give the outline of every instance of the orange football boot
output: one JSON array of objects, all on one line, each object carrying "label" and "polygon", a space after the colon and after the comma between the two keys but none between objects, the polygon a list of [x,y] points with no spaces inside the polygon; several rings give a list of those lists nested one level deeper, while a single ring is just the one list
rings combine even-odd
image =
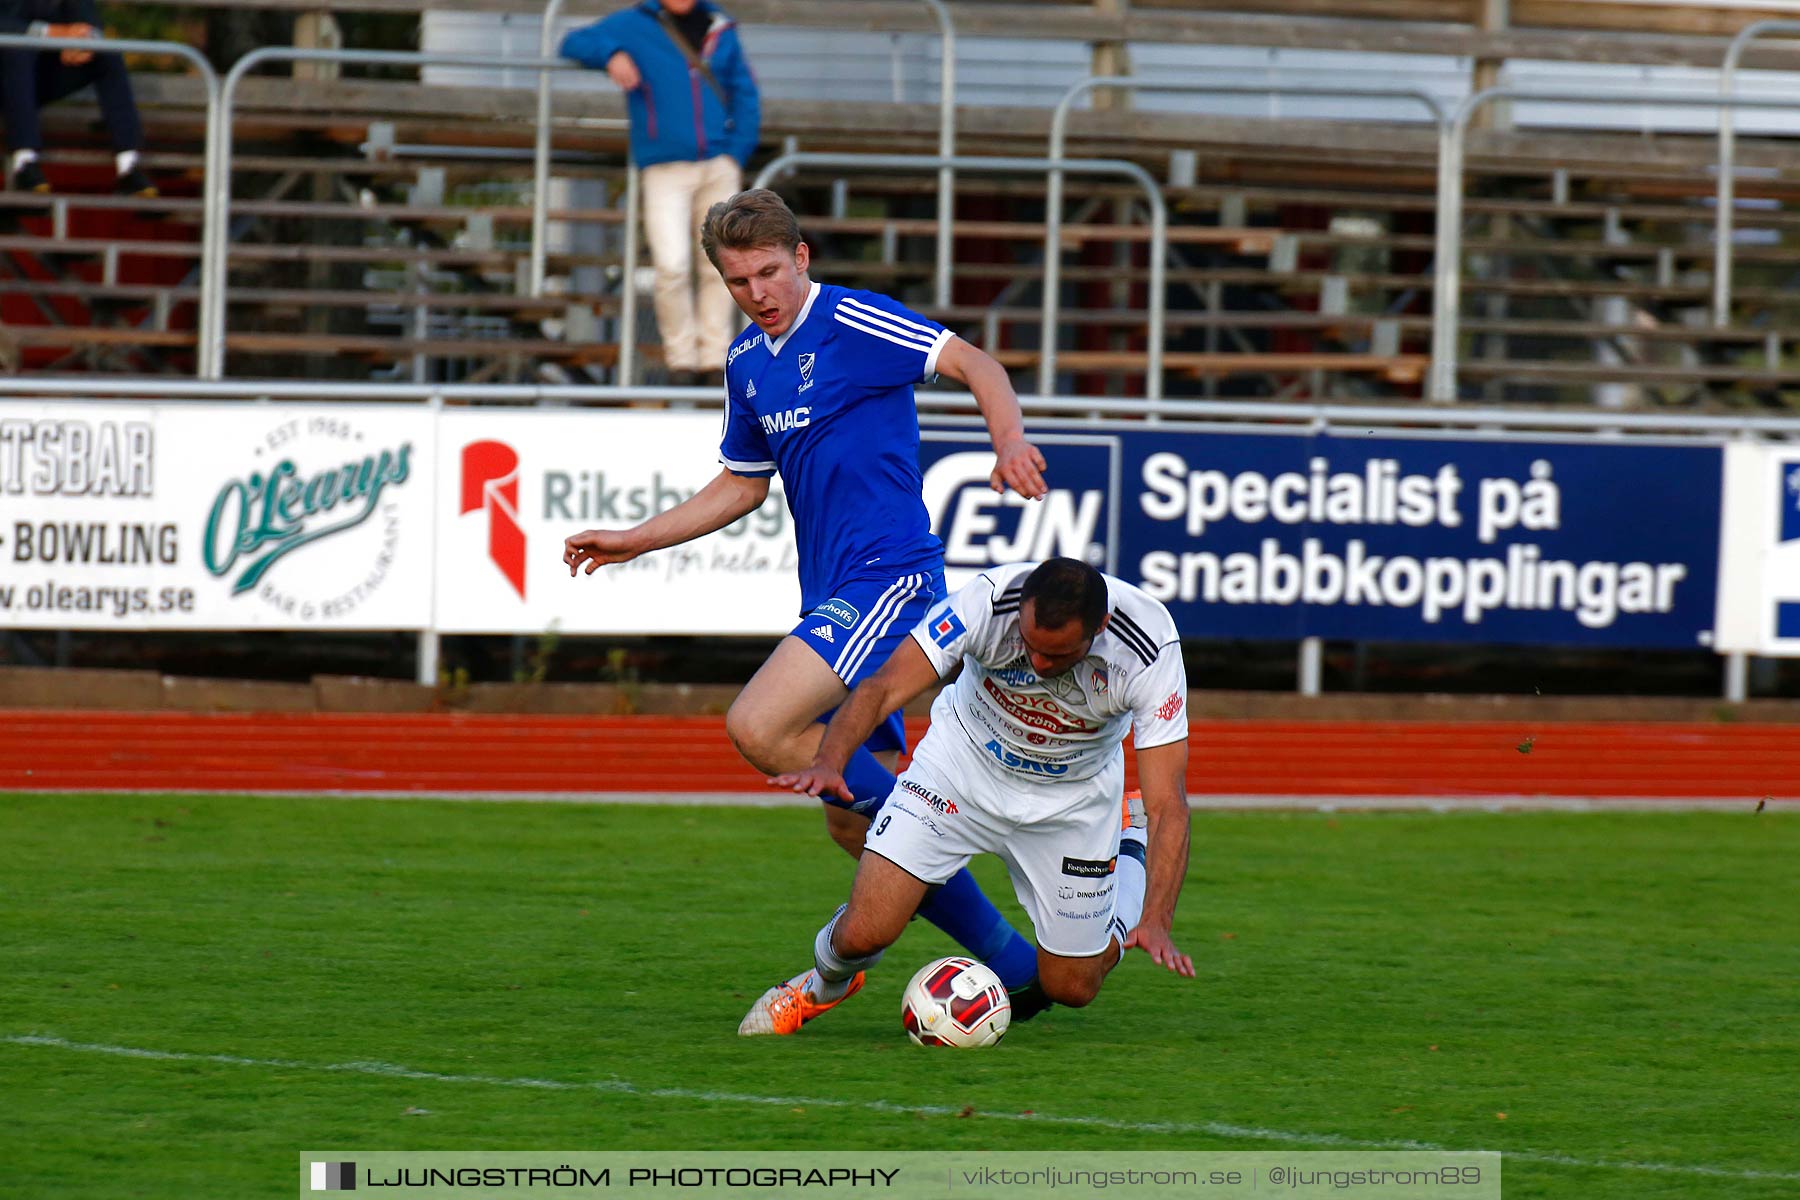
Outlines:
[{"label": "orange football boot", "polygon": [[[807,993],[804,986],[785,981],[772,987],[761,996],[740,1024],[739,1036],[785,1036],[797,1033],[803,1025],[835,1007],[861,990],[865,981],[865,972],[857,972],[843,995],[829,1002],[816,1002]],[[810,982],[816,974],[809,971],[806,982]]]}]

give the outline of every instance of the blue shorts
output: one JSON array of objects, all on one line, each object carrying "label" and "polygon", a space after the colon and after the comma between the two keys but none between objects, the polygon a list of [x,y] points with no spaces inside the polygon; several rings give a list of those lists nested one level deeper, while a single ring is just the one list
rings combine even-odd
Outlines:
[{"label": "blue shorts", "polygon": [[[879,669],[946,591],[941,566],[898,575],[886,574],[861,576],[838,585],[830,598],[810,609],[791,632],[803,641],[829,665],[847,687],[852,689]],[[902,716],[896,711],[864,743],[873,752],[906,750]]]}]

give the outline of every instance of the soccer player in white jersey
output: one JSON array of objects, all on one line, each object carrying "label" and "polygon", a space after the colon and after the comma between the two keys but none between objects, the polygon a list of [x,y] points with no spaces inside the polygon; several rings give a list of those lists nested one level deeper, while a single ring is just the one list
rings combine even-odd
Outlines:
[{"label": "soccer player in white jersey", "polygon": [[[1002,857],[1037,934],[1039,979],[1049,999],[1072,1006],[1086,1005],[1131,945],[1177,974],[1193,976],[1192,962],[1172,942],[1171,923],[1188,862],[1186,680],[1175,623],[1163,605],[1139,589],[1071,558],[989,570],[933,609],[878,673],[855,689],[833,718],[812,766],[771,781],[809,795],[845,794],[842,765],[869,728],[962,664],[962,674],[933,702],[931,726],[868,835],[849,900],[815,936],[814,967],[767,991],[742,1021],[740,1035],[788,1034],[854,991],[931,891],[982,851]],[[1148,833],[1119,827],[1126,732],[1133,734]]]},{"label": "soccer player in white jersey", "polygon": [[[761,506],[778,471],[795,525],[802,599],[801,618],[735,700],[727,715],[727,732],[747,761],[768,775],[800,769],[813,760],[824,731],[820,723],[856,684],[876,671],[943,591],[942,545],[932,533],[923,501],[914,385],[941,373],[968,386],[985,418],[997,456],[990,485],[1038,500],[1045,494],[1043,455],[1024,438],[1020,408],[1005,371],[994,359],[939,325],[883,296],[812,282],[809,253],[794,215],[774,192],[758,189],[739,193],[708,211],[701,244],[750,324],[726,354],[727,398],[717,477],[687,501],[628,530],[587,530],[566,539],[564,559],[572,574],[684,542],[721,528]],[[1032,946],[1004,920],[966,871],[957,873],[919,911],[996,972],[1029,1013],[1041,1001]],[[905,741],[897,712],[840,764],[848,786],[826,798],[827,831],[852,856],[860,853],[871,818],[894,789],[893,767]]]}]

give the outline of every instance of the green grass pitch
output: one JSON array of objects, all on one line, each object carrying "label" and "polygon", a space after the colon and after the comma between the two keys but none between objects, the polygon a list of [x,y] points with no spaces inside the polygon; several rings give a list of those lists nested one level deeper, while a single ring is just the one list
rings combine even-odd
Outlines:
[{"label": "green grass pitch", "polygon": [[[323,1146],[394,1150],[839,1149],[1321,1149],[1413,1143],[1504,1152],[1507,1197],[1790,1197],[1800,1190],[1800,821],[1786,814],[1196,815],[1193,865],[1175,930],[1200,978],[1180,981],[1135,954],[1086,1011],[1060,1010],[1014,1029],[997,1049],[960,1055],[911,1047],[898,1028],[898,992],[915,967],[952,947],[922,922],[910,929],[862,995],[792,1039],[738,1040],[735,1023],[765,985],[807,963],[812,932],[845,893],[852,868],[811,811],[179,796],[0,796],[0,1087],[10,1147],[0,1193],[23,1196],[275,1196],[291,1194],[296,1151]],[[977,863],[984,884],[1018,917],[997,862]]]}]

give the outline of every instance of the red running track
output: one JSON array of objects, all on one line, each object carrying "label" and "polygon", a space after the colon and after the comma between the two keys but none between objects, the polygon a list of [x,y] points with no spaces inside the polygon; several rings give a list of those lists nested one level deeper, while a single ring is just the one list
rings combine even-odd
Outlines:
[{"label": "red running track", "polygon": [[[567,717],[449,714],[235,714],[12,710],[0,715],[0,789],[423,792],[447,793],[760,792],[765,784],[733,752],[719,717]],[[1517,722],[1196,721],[1192,727],[1189,790],[1204,795],[1663,797],[1793,798],[1800,794],[1800,725],[1590,722],[1535,725]]]}]

